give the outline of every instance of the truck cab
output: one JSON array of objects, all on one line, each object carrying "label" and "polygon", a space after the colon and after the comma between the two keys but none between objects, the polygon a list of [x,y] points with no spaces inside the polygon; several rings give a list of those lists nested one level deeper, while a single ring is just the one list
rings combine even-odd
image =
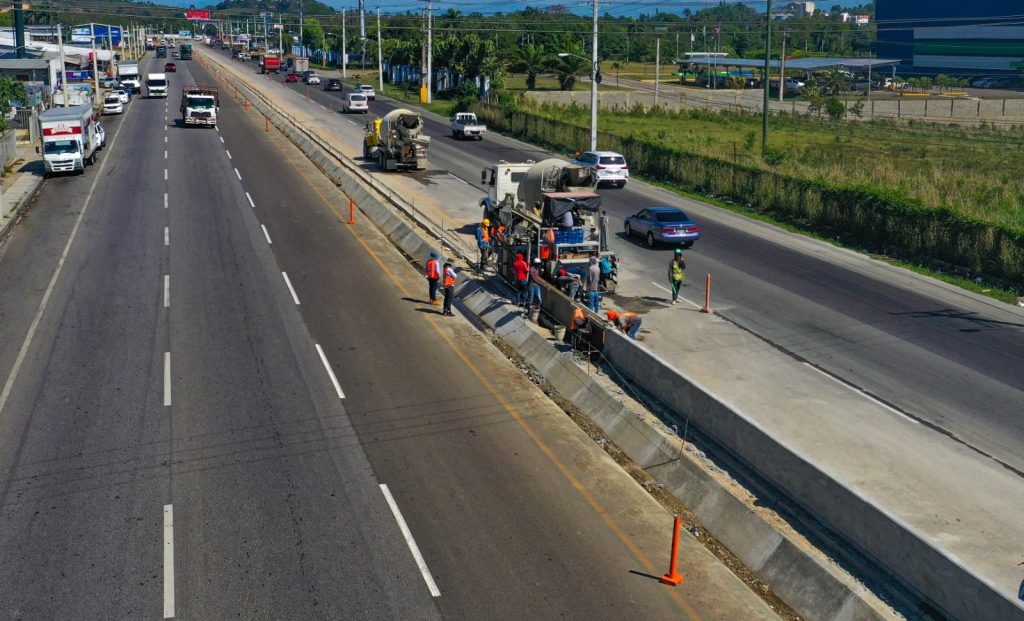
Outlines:
[{"label": "truck cab", "polygon": [[156,49],[156,58],[167,58],[167,47],[163,45],[159,45]]},{"label": "truck cab", "polygon": [[180,108],[182,116],[183,125],[188,126],[192,125],[197,126],[215,127],[217,123],[217,116],[219,108],[219,98],[218,89],[211,87],[186,87],[183,92]]},{"label": "truck cab", "polygon": [[147,77],[146,84],[147,92],[147,96],[151,98],[158,97],[166,98],[168,95],[167,91],[168,87],[168,82],[166,74],[162,73],[150,73]]}]

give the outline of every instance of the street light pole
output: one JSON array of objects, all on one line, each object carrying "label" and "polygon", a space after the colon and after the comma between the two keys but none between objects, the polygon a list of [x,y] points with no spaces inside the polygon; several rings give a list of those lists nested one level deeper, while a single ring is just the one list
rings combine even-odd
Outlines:
[{"label": "street light pole", "polygon": [[591,128],[590,151],[597,151],[598,117],[598,80],[599,72],[598,49],[598,0],[593,0],[592,23],[592,50],[591,61],[592,65],[591,80]]},{"label": "street light pole", "polygon": [[770,52],[771,44],[771,22],[772,0],[767,0],[766,17],[765,50],[764,72],[763,79],[763,104],[762,127],[762,152],[767,151],[768,143],[769,91]]}]

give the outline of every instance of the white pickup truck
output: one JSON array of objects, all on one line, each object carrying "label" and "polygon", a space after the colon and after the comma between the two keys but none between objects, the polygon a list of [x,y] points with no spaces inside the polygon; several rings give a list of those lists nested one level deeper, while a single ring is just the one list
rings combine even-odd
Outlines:
[{"label": "white pickup truck", "polygon": [[487,130],[485,125],[479,124],[475,113],[469,113],[464,112],[456,113],[451,119],[451,128],[453,137],[457,139],[468,138],[472,138],[478,140],[482,140],[484,134]]}]

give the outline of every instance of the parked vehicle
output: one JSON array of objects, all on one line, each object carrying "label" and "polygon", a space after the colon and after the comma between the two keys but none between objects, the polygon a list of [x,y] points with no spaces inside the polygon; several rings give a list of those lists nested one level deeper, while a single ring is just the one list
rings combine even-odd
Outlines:
[{"label": "parked vehicle", "polygon": [[146,82],[147,96],[151,98],[157,97],[164,98],[168,97],[168,80],[166,74],[162,73],[149,73]]},{"label": "parked vehicle", "polygon": [[341,81],[338,79],[333,78],[323,81],[323,91],[342,91],[343,87]]},{"label": "parked vehicle", "polygon": [[427,155],[430,138],[424,134],[424,123],[420,114],[407,109],[398,108],[389,112],[382,118],[368,122],[365,129],[363,155],[365,159],[376,159],[381,171],[404,169],[424,170],[427,166]]},{"label": "parked vehicle", "polygon": [[165,64],[164,68],[165,72],[171,73],[172,72],[176,72],[176,64],[174,63],[169,62]]},{"label": "parked vehicle", "polygon": [[624,225],[624,231],[627,237],[638,235],[644,238],[648,247],[653,247],[658,243],[679,244],[688,248],[701,237],[701,229],[683,211],[675,207],[657,206],[644,209],[636,214],[626,218]]},{"label": "parked vehicle", "polygon": [[184,126],[194,125],[198,126],[215,127],[217,123],[217,116],[219,108],[219,93],[217,88],[211,87],[198,86],[184,88],[180,109]]},{"label": "parked vehicle", "polygon": [[886,78],[882,81],[883,89],[888,90],[903,90],[909,88],[909,83],[891,78]]},{"label": "parked vehicle", "polygon": [[99,83],[101,88],[105,88],[109,89],[116,88],[120,85],[119,84],[116,78],[107,76],[109,77],[100,78]]},{"label": "parked vehicle", "polygon": [[581,154],[572,162],[577,165],[594,168],[597,172],[598,184],[607,183],[619,188],[624,187],[629,180],[629,168],[623,156],[617,153],[608,151],[589,151]]},{"label": "parked vehicle", "polygon": [[989,89],[1000,88],[1008,88],[1013,86],[1014,84],[1012,79],[1004,77],[991,77],[974,81],[971,85],[975,88]]},{"label": "parked vehicle", "polygon": [[130,101],[130,97],[127,91],[123,89],[115,89],[110,92],[110,96],[111,95],[117,96],[122,103],[126,104]]},{"label": "parked vehicle", "polygon": [[61,172],[75,172],[84,173],[85,165],[95,163],[99,142],[92,106],[57,107],[46,110],[39,115],[41,143],[40,149],[44,160],[44,172],[48,175]]},{"label": "parked vehicle", "polygon": [[98,121],[95,123],[97,138],[98,136],[98,149],[104,149],[106,141],[105,138],[105,130]]},{"label": "parked vehicle", "polygon": [[109,95],[105,97],[103,104],[102,111],[103,115],[123,114],[124,110],[124,105],[118,97],[113,95]]},{"label": "parked vehicle", "polygon": [[284,81],[286,83],[299,83],[299,76],[294,73],[289,73],[285,76]]},{"label": "parked vehicle", "polygon": [[371,85],[365,84],[361,84],[356,87],[356,90],[364,94],[370,101],[375,100],[376,95],[374,87]]},{"label": "parked vehicle", "polygon": [[369,109],[367,98],[362,93],[349,93],[346,97],[343,104],[343,111],[346,113],[359,112],[364,113],[368,113]]},{"label": "parked vehicle", "polygon": [[452,134],[456,139],[471,138],[478,140],[483,140],[483,135],[486,131],[486,126],[479,123],[475,113],[467,112],[461,112],[455,114],[451,119],[451,126]]}]

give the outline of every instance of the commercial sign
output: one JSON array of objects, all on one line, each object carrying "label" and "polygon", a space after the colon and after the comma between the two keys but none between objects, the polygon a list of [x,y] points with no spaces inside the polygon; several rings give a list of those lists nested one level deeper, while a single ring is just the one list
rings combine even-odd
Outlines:
[{"label": "commercial sign", "polygon": [[199,10],[191,9],[185,11],[185,18],[191,20],[210,20],[210,14],[211,14],[209,10]]},{"label": "commercial sign", "polygon": [[191,38],[192,36],[192,31],[188,30],[179,30],[178,32],[178,36],[184,38]]},{"label": "commercial sign", "polygon": [[66,71],[68,81],[75,80],[86,80],[90,79],[91,73],[90,71]]}]

